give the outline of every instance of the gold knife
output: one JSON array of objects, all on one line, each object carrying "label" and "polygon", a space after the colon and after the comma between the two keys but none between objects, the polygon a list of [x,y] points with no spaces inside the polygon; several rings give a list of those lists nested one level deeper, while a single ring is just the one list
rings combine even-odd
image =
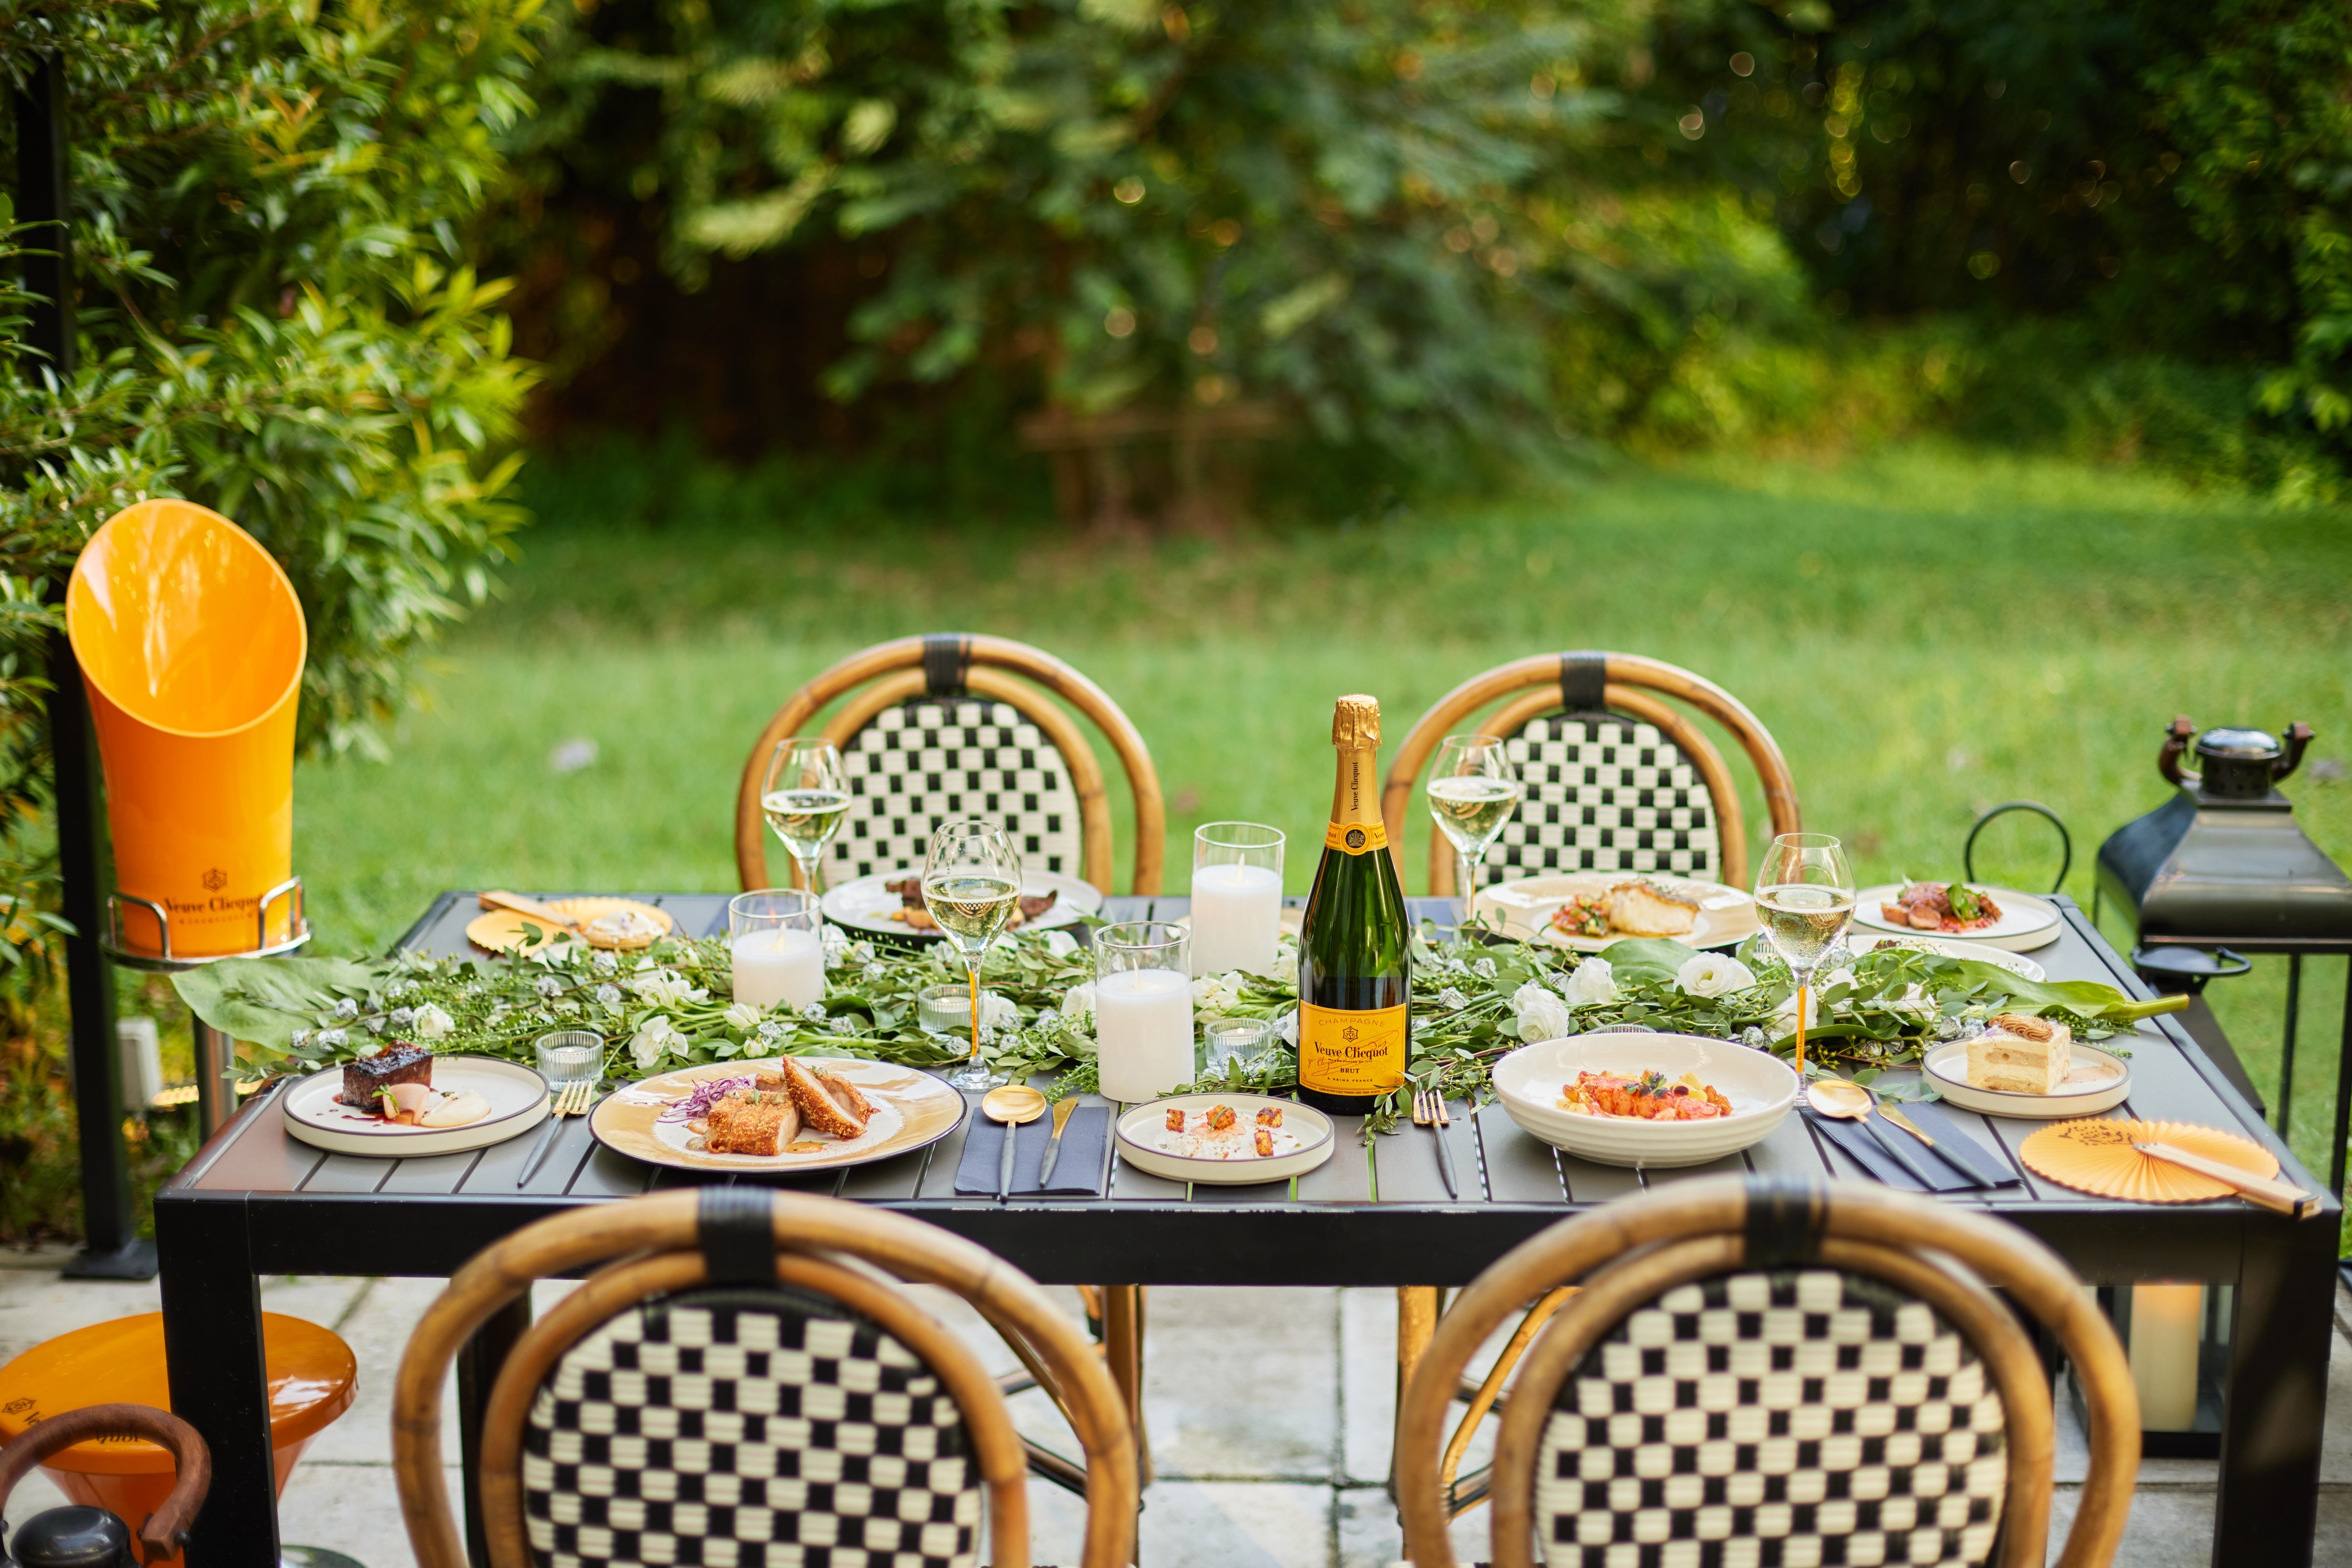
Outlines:
[{"label": "gold knife", "polygon": [[1078,1104],[1075,1095],[1066,1097],[1055,1106],[1053,1115],[1053,1131],[1042,1162],[1038,1187],[1043,1190],[1049,1180],[1056,1161],[1063,1134],[1068,1121]]},{"label": "gold knife", "polygon": [[1903,1113],[1893,1105],[1883,1101],[1876,1105],[1880,1114],[1916,1137],[1931,1149],[1937,1147],[1936,1140],[1927,1134]]}]

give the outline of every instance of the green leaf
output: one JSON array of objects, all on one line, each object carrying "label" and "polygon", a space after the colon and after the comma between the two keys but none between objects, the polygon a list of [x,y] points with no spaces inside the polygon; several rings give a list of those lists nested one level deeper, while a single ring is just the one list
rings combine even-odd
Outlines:
[{"label": "green leaf", "polygon": [[1621,987],[1636,983],[1672,986],[1683,965],[1696,956],[1696,950],[1671,938],[1628,938],[1610,945],[1599,955],[1611,964],[1612,976]]}]

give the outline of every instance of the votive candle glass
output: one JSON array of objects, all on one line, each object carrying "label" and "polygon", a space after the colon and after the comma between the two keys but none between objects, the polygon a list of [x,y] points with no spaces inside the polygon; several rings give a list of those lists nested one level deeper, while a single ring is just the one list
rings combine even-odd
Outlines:
[{"label": "votive candle glass", "polygon": [[1181,926],[1161,922],[1130,922],[1100,927],[1092,937],[1096,961],[1095,1008],[1100,1091],[1108,1099],[1129,1103],[1152,1100],[1193,1081],[1194,1030],[1186,933]]},{"label": "votive candle glass", "polygon": [[1197,977],[1239,970],[1265,975],[1274,968],[1279,933],[1285,834],[1274,828],[1244,821],[1205,824],[1196,831],[1191,898],[1191,973]]},{"label": "votive candle glass", "polygon": [[782,1004],[797,1010],[822,1001],[825,988],[821,913],[815,896],[799,889],[777,889],[744,893],[730,901],[729,915],[732,983],[735,1000],[763,1008]]}]

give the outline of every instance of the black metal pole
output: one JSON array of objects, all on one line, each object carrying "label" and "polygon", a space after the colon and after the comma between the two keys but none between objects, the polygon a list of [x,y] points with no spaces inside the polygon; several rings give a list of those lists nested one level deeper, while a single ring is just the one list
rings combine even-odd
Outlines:
[{"label": "black metal pole", "polygon": [[2352,956],[2347,956],[2347,993],[2337,1068],[2337,1082],[2330,1154],[2330,1191],[2341,1197],[2346,1180],[2347,1123],[2352,1121]]},{"label": "black metal pole", "polygon": [[[111,974],[98,944],[103,892],[99,780],[81,675],[67,638],[52,634],[47,670],[53,687],[47,703],[62,888],[61,913],[75,931],[65,942],[72,1067],[80,1159],[85,1247],[63,1270],[67,1278],[149,1279],[156,1273],[154,1244],[136,1239],[121,1124],[120,1064],[113,1021]],[[42,356],[27,371],[70,379],[76,352],[68,218],[64,71],[58,57],[46,55],[31,67],[14,97],[18,151],[16,216],[34,229],[33,245],[48,254],[24,257],[24,283],[32,295],[26,341]]]}]

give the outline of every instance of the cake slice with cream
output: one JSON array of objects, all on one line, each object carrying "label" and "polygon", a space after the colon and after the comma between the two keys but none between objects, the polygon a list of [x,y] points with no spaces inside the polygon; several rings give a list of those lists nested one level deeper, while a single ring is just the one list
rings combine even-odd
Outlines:
[{"label": "cake slice with cream", "polygon": [[1967,1082],[1970,1087],[2007,1092],[2042,1094],[2057,1092],[2069,1078],[2071,1036],[2067,1025],[2025,1015],[2003,1014],[1990,1019],[1987,1032],[1969,1041],[1967,1055]]}]

